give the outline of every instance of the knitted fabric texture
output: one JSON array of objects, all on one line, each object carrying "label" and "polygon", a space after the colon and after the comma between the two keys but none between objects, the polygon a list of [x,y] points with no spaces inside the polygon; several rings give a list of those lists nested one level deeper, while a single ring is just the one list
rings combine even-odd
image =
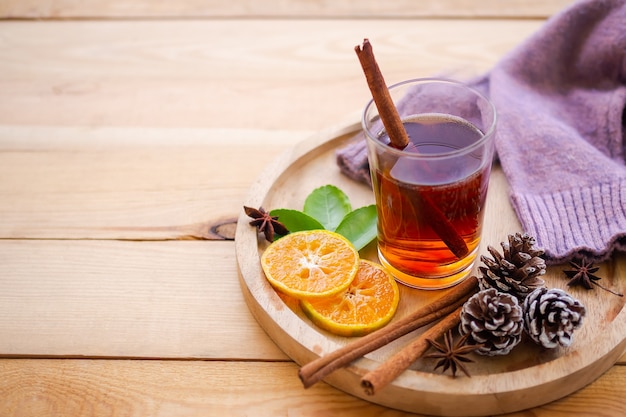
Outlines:
[{"label": "knitted fabric texture", "polygon": [[[496,148],[501,165],[510,186],[510,200],[525,232],[535,236],[538,247],[543,248],[548,262],[554,265],[579,256],[598,262],[608,259],[615,250],[626,251],[626,0],[582,0],[549,19],[537,32],[503,58],[487,75],[471,83],[487,92],[498,110]],[[342,172],[360,181],[370,183],[365,142],[361,139],[338,151],[337,160]]]}]

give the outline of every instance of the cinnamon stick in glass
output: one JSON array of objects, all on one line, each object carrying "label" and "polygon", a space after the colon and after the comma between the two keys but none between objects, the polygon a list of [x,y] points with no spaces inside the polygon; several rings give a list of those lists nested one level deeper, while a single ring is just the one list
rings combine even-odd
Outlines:
[{"label": "cinnamon stick in glass", "polygon": [[472,276],[451,289],[439,298],[428,304],[419,308],[412,313],[370,334],[354,340],[340,348],[301,367],[298,374],[305,388],[308,388],[336,370],[345,366],[357,359],[415,330],[432,323],[462,306],[465,302],[478,288],[478,278]]},{"label": "cinnamon stick in glass", "polygon": [[373,53],[373,49],[368,39],[364,39],[362,46],[356,46],[355,51],[362,67],[365,76],[374,101],[378,110],[379,115],[384,127],[388,134],[392,146],[400,150],[404,150],[409,144],[409,138],[386,85],[384,78]]},{"label": "cinnamon stick in glass", "polygon": [[[409,139],[401,119],[394,104],[382,74],[375,58],[371,44],[368,39],[364,39],[362,46],[356,46],[355,49],[381,120],[389,138],[391,146],[403,151],[410,143]],[[419,199],[420,204],[415,206],[422,207],[428,213],[428,217],[432,219],[431,227],[456,257],[461,260],[468,254],[469,250],[466,243],[445,215],[427,194],[416,192],[406,196],[412,200]]]}]

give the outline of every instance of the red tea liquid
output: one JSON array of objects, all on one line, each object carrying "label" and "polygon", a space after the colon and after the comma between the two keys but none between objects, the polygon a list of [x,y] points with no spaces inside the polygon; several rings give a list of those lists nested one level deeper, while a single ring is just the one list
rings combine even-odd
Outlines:
[{"label": "red tea liquid", "polygon": [[[421,288],[440,288],[452,285],[464,278],[470,273],[475,260],[480,239],[484,207],[491,164],[491,152],[480,146],[469,152],[461,152],[453,157],[445,157],[436,155],[466,148],[480,140],[484,135],[472,125],[464,120],[442,115],[428,115],[403,122],[412,143],[404,151],[420,155],[419,159],[398,156],[381,158],[375,173],[374,186],[377,202],[379,219],[378,226],[380,260],[398,280],[410,286]],[[440,229],[436,227],[431,204],[435,206],[465,243],[468,252],[461,258],[455,255],[442,238]],[[383,134],[379,139],[386,144],[389,139]]]}]

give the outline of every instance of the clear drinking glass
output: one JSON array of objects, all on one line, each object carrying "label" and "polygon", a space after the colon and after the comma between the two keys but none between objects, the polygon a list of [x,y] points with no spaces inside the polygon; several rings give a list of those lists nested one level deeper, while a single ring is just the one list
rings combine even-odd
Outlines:
[{"label": "clear drinking glass", "polygon": [[371,100],[364,110],[362,122],[367,142],[369,161],[378,214],[378,251],[380,261],[398,281],[409,286],[424,289],[437,289],[449,287],[461,281],[470,274],[476,259],[481,236],[488,185],[494,151],[494,139],[496,123],[496,111],[489,99],[478,91],[460,82],[442,79],[414,79],[395,84],[388,89],[410,139],[408,146],[402,150],[392,147],[381,122],[375,103]]}]

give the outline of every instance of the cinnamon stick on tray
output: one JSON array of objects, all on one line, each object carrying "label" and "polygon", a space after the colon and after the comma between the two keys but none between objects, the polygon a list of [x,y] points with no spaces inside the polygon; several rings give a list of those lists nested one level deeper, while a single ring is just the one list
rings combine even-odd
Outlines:
[{"label": "cinnamon stick on tray", "polygon": [[427,330],[417,338],[382,364],[377,368],[369,372],[361,378],[361,386],[367,395],[373,395],[391,382],[427,351],[430,346],[429,339],[436,340],[445,333],[457,326],[460,322],[460,314],[463,307],[462,305],[455,309],[443,319]]},{"label": "cinnamon stick on tray", "polygon": [[[391,97],[383,76],[375,58],[371,44],[368,39],[364,39],[362,46],[356,46],[355,50],[361,65],[374,101],[378,110],[379,116],[388,135],[392,146],[403,151],[410,142],[404,126]],[[427,194],[416,192],[406,195],[416,207],[422,207],[428,214],[431,219],[431,226],[433,230],[441,239],[455,256],[460,259],[466,256],[469,251],[466,243],[445,215]]]},{"label": "cinnamon stick on tray", "polygon": [[357,359],[413,331],[429,324],[451,313],[464,304],[465,302],[478,289],[478,278],[472,276],[451,289],[439,298],[428,304],[419,308],[412,313],[374,332],[353,341],[336,350],[301,367],[298,374],[305,388],[308,388],[321,380],[336,370],[345,366]]}]

